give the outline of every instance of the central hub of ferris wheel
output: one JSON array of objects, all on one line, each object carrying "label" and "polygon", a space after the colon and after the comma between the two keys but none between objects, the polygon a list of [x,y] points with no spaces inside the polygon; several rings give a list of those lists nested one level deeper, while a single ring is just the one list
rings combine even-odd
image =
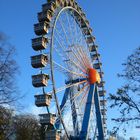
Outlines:
[{"label": "central hub of ferris wheel", "polygon": [[89,75],[89,83],[92,84],[97,83],[95,82],[100,83],[101,80],[100,77],[99,73],[93,68],[89,68],[88,77]]}]

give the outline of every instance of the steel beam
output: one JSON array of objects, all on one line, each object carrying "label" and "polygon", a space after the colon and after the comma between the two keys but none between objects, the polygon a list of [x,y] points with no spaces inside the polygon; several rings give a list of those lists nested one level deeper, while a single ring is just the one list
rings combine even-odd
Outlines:
[{"label": "steel beam", "polygon": [[[79,135],[79,132],[78,123],[76,123],[77,121],[77,114],[76,107],[74,99],[73,100],[74,95],[73,91],[71,91],[70,94],[70,96],[71,108],[72,114],[73,128],[75,136]],[[73,88],[70,90],[75,90],[74,89],[74,86]]]},{"label": "steel beam", "polygon": [[80,140],[87,140],[88,138],[89,124],[90,123],[91,111],[92,103],[94,95],[93,94],[95,89],[95,85],[93,83],[91,86],[90,84],[90,89],[88,95],[86,104],[85,109],[83,120],[82,124],[82,128],[80,134]]},{"label": "steel beam", "polygon": [[[64,106],[68,98],[68,96],[70,94],[70,88],[68,88],[66,89],[60,106],[60,111]],[[56,119],[56,122],[58,122],[55,124],[56,129],[59,129],[61,121],[60,120],[57,121]],[[61,112],[62,118],[64,114],[64,111]],[[59,119],[59,118],[58,118]]]},{"label": "steel beam", "polygon": [[103,126],[101,114],[100,105],[99,96],[97,86],[95,88],[94,96],[94,100],[96,112],[97,123],[98,133],[98,140],[104,140],[105,139],[104,136],[104,132],[103,128],[104,130]]}]

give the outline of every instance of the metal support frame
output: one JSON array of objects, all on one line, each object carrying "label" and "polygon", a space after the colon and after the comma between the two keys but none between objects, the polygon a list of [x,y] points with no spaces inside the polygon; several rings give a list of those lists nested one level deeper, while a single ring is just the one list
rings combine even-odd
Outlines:
[{"label": "metal support frame", "polygon": [[89,91],[87,100],[85,110],[84,116],[82,124],[82,128],[80,134],[80,140],[87,140],[88,136],[89,125],[90,121],[91,114],[91,110],[93,98],[94,98],[95,107],[96,111],[96,117],[98,132],[98,140],[104,140],[104,136],[103,125],[101,116],[100,105],[98,91],[96,84],[92,84],[91,86],[90,84],[90,89]]},{"label": "metal support frame", "polygon": [[94,97],[94,101],[96,108],[96,116],[97,120],[98,134],[98,140],[104,140],[105,139],[104,136],[104,129],[103,131],[104,127],[103,129],[103,124],[101,116],[102,116],[101,113],[100,107],[99,96],[97,86],[95,88]]},{"label": "metal support frame", "polygon": [[[62,110],[63,106],[64,107],[66,102],[68,98],[68,96],[70,93],[70,88],[67,88],[65,91],[62,101],[60,106],[60,110]],[[55,122],[57,122],[55,125],[56,129],[59,129],[60,127],[61,121],[59,120]],[[61,115],[63,116],[64,112],[65,111],[61,111]],[[58,117],[58,119],[59,119],[59,118]]]},{"label": "metal support frame", "polygon": [[[76,125],[77,119],[77,114],[76,109],[75,102],[72,100],[74,95],[73,94],[72,90],[73,90],[72,86],[71,88],[67,88],[65,91],[62,101],[60,106],[60,110],[64,107],[66,102],[67,102],[69,96],[70,98],[71,108],[72,114],[73,128],[74,129],[76,134],[78,135],[79,134],[78,125],[77,123]],[[60,128],[60,124],[61,124],[60,120],[56,121],[57,123],[55,125],[56,129],[59,129]],[[85,80],[83,79],[79,80],[81,79],[75,79],[77,80],[67,82],[66,84],[73,83],[75,83],[80,80],[81,81]],[[63,117],[64,111],[61,112],[62,117]]]},{"label": "metal support frame", "polygon": [[87,140],[89,127],[90,120],[91,114],[91,110],[93,98],[94,97],[93,94],[95,89],[95,85],[93,83],[91,86],[90,84],[90,89],[88,95],[86,104],[85,109],[83,120],[82,124],[82,128],[80,134],[80,140]]},{"label": "metal support frame", "polygon": [[[73,99],[74,95],[73,92],[70,92],[70,100],[71,104],[72,118],[73,124],[73,128],[75,135],[78,135],[79,134],[78,123],[76,123],[77,121],[77,114],[75,102]],[[70,89],[73,90],[74,90],[74,88]]]}]

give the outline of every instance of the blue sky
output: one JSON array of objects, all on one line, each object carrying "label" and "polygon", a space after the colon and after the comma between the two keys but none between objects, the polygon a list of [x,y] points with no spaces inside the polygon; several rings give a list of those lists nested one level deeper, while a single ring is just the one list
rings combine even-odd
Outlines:
[{"label": "blue sky", "polygon": [[[140,45],[140,38],[139,40],[140,34],[140,1],[138,0],[93,0],[78,0],[79,4],[83,9],[87,16],[90,22],[90,24],[93,29],[93,34],[96,38],[96,42],[99,46],[99,51],[101,55],[101,59],[103,63],[103,69],[105,73],[106,89],[108,93],[116,91],[117,87],[118,87],[124,82],[117,78],[116,74],[121,72],[122,68],[121,64],[125,61],[128,55],[132,53],[134,49]],[[17,61],[20,67],[21,73],[18,78],[18,83],[20,91],[24,94],[27,94],[23,102],[27,108],[34,104],[34,99],[33,94],[34,96],[35,91],[31,84],[31,75],[35,73],[35,72],[30,65],[30,56],[34,55],[34,52],[31,47],[31,38],[35,37],[33,29],[33,24],[37,22],[37,12],[41,12],[41,5],[47,1],[45,0],[1,0],[0,3],[0,30],[8,35],[10,42],[16,47],[17,51]],[[111,124],[110,119],[115,113],[110,110],[108,112],[108,124]]]}]

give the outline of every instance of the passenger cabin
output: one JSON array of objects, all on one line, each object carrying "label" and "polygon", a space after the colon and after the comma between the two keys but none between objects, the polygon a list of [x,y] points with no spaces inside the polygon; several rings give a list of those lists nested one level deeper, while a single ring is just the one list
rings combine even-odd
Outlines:
[{"label": "passenger cabin", "polygon": [[47,12],[48,10],[52,10],[50,11],[54,12],[57,6],[57,3],[53,2],[50,2],[42,5],[42,10],[43,12]]},{"label": "passenger cabin", "polygon": [[106,92],[105,90],[101,90],[100,92],[99,90],[99,95],[100,97],[105,96]]},{"label": "passenger cabin", "polygon": [[104,117],[102,119],[104,125],[106,125],[106,121],[107,119],[108,118]]},{"label": "passenger cabin", "polygon": [[51,131],[47,131],[46,136],[46,140],[60,140],[60,132],[56,130],[49,130]]},{"label": "passenger cabin", "polygon": [[46,66],[48,62],[48,56],[44,54],[39,54],[41,55],[32,56],[31,59],[31,64],[33,68],[41,68]]},{"label": "passenger cabin", "polygon": [[106,115],[106,111],[108,110],[105,109],[101,109],[101,114],[105,116]]},{"label": "passenger cabin", "polygon": [[87,28],[87,26],[84,20],[82,18],[81,23],[81,28]]},{"label": "passenger cabin", "polygon": [[74,4],[74,0],[70,0],[69,3],[70,6],[73,6]]},{"label": "passenger cabin", "polygon": [[93,36],[89,36],[86,38],[86,42],[89,44],[93,43],[95,41],[95,37]]},{"label": "passenger cabin", "polygon": [[89,21],[86,19],[84,22],[87,24],[85,25],[89,27]]},{"label": "passenger cabin", "polygon": [[75,1],[74,5],[75,9],[78,9],[78,5],[76,1]]},{"label": "passenger cabin", "polygon": [[47,114],[39,114],[40,122],[40,124],[47,125],[54,125],[56,116],[57,115],[49,113]]},{"label": "passenger cabin", "polygon": [[57,7],[64,2],[66,1],[62,0],[53,0],[55,3]]},{"label": "passenger cabin", "polygon": [[69,1],[67,0],[64,2],[64,6],[69,6]]},{"label": "passenger cabin", "polygon": [[95,63],[94,65],[93,63],[93,67],[96,69],[100,69],[102,65],[102,63]]},{"label": "passenger cabin", "polygon": [[60,2],[61,2],[60,4],[63,8],[65,0],[61,0]]},{"label": "passenger cabin", "polygon": [[100,77],[103,78],[104,74],[104,72],[99,72]]},{"label": "passenger cabin", "polygon": [[44,37],[38,37],[40,38],[36,38],[32,39],[32,48],[36,51],[42,50],[46,48],[46,44],[48,43],[48,39]]},{"label": "passenger cabin", "polygon": [[90,46],[89,47],[89,51],[92,52],[96,51],[98,47],[97,45],[92,45]]},{"label": "passenger cabin", "polygon": [[82,29],[84,34],[89,36],[90,34],[91,36],[92,30],[91,28],[86,28],[88,27]]},{"label": "passenger cabin", "polygon": [[107,126],[104,126],[104,133],[107,133]]},{"label": "passenger cabin", "polygon": [[82,8],[81,10],[81,15],[84,20],[86,20],[86,16],[85,13],[82,12]]},{"label": "passenger cabin", "polygon": [[105,85],[105,81],[100,81],[102,82],[98,83],[98,87],[101,88]]},{"label": "passenger cabin", "polygon": [[82,15],[83,14],[82,9],[79,5],[77,8],[77,11]]},{"label": "passenger cabin", "polygon": [[97,54],[91,54],[91,57],[93,61],[100,57],[100,54],[96,53]]},{"label": "passenger cabin", "polygon": [[32,78],[32,83],[34,87],[42,87],[47,86],[49,77],[49,75],[45,74],[40,74],[36,75],[33,75]]},{"label": "passenger cabin", "polygon": [[106,106],[107,101],[105,100],[100,100],[100,106]]},{"label": "passenger cabin", "polygon": [[52,18],[52,11],[48,10],[46,13],[42,12],[38,13],[38,18],[39,22],[45,21],[50,22]]},{"label": "passenger cabin", "polygon": [[40,94],[42,95],[37,95],[33,96],[35,97],[35,105],[38,107],[49,106],[51,101],[52,95],[50,94]]},{"label": "passenger cabin", "polygon": [[48,33],[49,29],[49,22],[48,24],[45,20],[45,22],[41,22],[36,24],[34,24],[34,30],[37,36],[38,35],[43,35],[47,33]]}]

